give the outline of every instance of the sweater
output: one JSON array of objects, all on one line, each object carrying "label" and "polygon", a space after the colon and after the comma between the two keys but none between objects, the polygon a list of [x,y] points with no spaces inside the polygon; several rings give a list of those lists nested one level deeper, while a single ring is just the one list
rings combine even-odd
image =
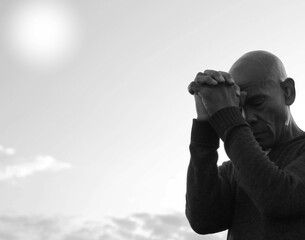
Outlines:
[{"label": "sweater", "polygon": [[[227,240],[292,240],[305,239],[305,134],[278,146],[273,147],[269,153],[264,152],[255,139],[250,128],[237,107],[223,108],[214,114],[208,122],[199,121],[194,119],[191,134],[190,152],[191,156],[187,176],[186,207],[186,216],[193,230],[200,234],[210,234],[228,229]],[[219,141],[220,137],[223,141],[226,153],[230,160],[225,162],[221,166],[217,167]]]}]

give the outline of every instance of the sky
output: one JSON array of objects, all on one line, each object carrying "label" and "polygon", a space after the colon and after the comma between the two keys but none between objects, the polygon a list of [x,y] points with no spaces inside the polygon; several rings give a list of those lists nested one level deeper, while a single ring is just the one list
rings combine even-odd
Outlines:
[{"label": "sky", "polygon": [[[174,240],[197,239],[222,240],[226,238],[226,232],[204,236],[199,236],[191,230],[184,215],[186,174],[190,156],[188,150],[192,120],[196,115],[193,97],[187,91],[187,86],[195,77],[198,72],[208,69],[227,71],[242,54],[254,50],[264,50],[274,53],[283,61],[289,76],[296,81],[297,98],[291,109],[293,115],[300,128],[305,129],[305,120],[302,104],[305,100],[304,68],[305,40],[305,1],[265,1],[236,0],[194,1],[164,0],[160,1],[134,0],[1,0],[0,5],[0,183],[0,240],[92,240],[159,239]],[[221,147],[219,164],[228,159]]]}]

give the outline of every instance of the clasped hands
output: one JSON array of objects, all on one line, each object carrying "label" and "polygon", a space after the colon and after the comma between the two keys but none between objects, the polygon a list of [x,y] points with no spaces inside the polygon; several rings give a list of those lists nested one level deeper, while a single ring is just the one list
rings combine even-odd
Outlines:
[{"label": "clasped hands", "polygon": [[195,79],[188,87],[189,92],[194,95],[195,99],[197,115],[197,120],[207,120],[215,113],[223,108],[232,107],[240,107],[241,103],[241,94],[243,98],[246,93],[244,92],[240,92],[240,88],[235,84],[234,80],[230,74],[226,72],[211,70],[205,70],[204,73],[200,72],[197,74]]}]

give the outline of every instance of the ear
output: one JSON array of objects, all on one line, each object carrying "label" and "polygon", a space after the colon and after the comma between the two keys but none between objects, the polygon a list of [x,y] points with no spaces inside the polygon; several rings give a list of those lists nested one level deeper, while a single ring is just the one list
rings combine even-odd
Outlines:
[{"label": "ear", "polygon": [[295,99],[296,94],[295,89],[295,84],[293,79],[291,78],[287,78],[282,82],[281,81],[280,85],[284,94],[286,104],[289,106],[292,105]]}]

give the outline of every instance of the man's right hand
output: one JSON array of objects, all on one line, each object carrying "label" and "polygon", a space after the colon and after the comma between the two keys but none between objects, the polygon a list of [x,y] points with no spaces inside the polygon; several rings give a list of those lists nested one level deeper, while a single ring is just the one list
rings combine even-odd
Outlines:
[{"label": "man's right hand", "polygon": [[197,116],[197,120],[206,121],[208,120],[209,116],[207,111],[203,104],[202,99],[198,94],[194,94],[195,101],[196,107]]},{"label": "man's right hand", "polygon": [[228,85],[233,85],[235,84],[233,78],[228,73],[219,71],[209,70],[205,70],[204,73],[200,72],[197,74],[195,80],[189,85],[188,89],[190,93],[194,95],[196,107],[197,117],[198,121],[199,120],[205,121],[209,119],[209,115],[206,109],[203,104],[202,100],[202,96],[200,94],[200,89],[206,85],[210,86],[214,86],[220,83],[225,83]]}]

